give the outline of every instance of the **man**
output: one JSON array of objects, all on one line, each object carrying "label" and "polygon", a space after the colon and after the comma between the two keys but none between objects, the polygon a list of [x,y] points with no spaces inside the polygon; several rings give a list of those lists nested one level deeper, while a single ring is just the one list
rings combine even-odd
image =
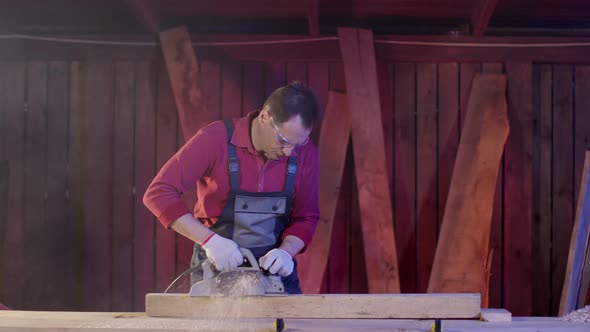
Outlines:
[{"label": "man", "polygon": [[[294,256],[304,250],[311,240],[319,218],[318,198],[319,164],[317,148],[308,140],[311,130],[318,120],[320,109],[313,92],[299,82],[293,82],[274,91],[266,100],[261,111],[253,112],[239,119],[214,122],[198,131],[161,169],[148,188],[143,199],[144,203],[166,228],[171,228],[195,242],[191,266],[195,266],[207,258],[221,271],[233,270],[244,261],[239,247],[249,248],[258,260],[260,267],[282,277],[286,292],[293,294],[301,293]],[[181,200],[182,193],[193,188],[197,185],[197,202],[192,215]],[[203,276],[193,276],[193,283]]]}]

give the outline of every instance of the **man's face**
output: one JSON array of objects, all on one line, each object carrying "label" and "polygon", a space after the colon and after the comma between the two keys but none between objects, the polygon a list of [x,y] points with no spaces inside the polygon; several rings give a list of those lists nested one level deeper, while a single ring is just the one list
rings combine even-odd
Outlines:
[{"label": "man's face", "polygon": [[289,156],[296,147],[307,144],[311,130],[305,128],[299,115],[296,116],[283,123],[276,123],[270,114],[265,111],[262,118],[265,125],[265,130],[267,133],[265,137],[266,144],[263,152],[266,158],[270,160],[278,159],[282,157]]}]

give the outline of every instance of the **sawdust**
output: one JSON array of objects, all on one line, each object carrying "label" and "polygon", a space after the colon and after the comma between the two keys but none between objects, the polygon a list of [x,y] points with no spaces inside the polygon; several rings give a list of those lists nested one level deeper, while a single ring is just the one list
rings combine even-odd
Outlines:
[{"label": "sawdust", "polygon": [[571,322],[590,322],[590,305],[572,312],[560,318],[561,320]]},{"label": "sawdust", "polygon": [[269,282],[259,273],[253,273],[249,271],[242,271],[238,270],[231,274],[230,280],[222,281],[218,282],[218,288],[221,293],[227,296],[235,297],[262,295],[267,287],[269,287]]}]

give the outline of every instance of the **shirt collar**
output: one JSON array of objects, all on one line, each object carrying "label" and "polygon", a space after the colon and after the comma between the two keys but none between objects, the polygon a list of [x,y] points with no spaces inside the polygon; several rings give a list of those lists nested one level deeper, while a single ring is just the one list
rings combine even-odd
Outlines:
[{"label": "shirt collar", "polygon": [[[250,136],[250,131],[251,121],[259,115],[260,111],[252,111],[245,116],[234,121],[234,131],[233,135],[231,139],[231,143],[235,146],[241,148],[246,148],[250,153],[254,154],[258,154],[252,143]],[[291,156],[296,156],[298,148],[291,153]],[[280,160],[286,159],[286,157],[278,159]]]}]

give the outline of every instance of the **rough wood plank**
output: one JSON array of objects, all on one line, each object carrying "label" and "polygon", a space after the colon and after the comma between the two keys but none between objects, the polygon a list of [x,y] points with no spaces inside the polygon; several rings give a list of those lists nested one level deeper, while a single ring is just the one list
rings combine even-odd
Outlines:
[{"label": "rough wood plank", "polygon": [[531,232],[532,226],[532,204],[533,200],[532,185],[533,132],[532,73],[532,64],[527,62],[506,62],[506,73],[508,81],[508,113],[511,130],[511,134],[508,138],[505,151],[504,190],[504,288],[504,307],[510,311],[516,316],[531,316],[532,300],[531,278],[533,273],[531,264],[532,258]]},{"label": "rough wood plank", "polygon": [[307,294],[318,294],[326,271],[330,248],[335,214],[337,206],[348,147],[351,125],[347,98],[346,93],[330,92],[319,142],[320,168],[319,205],[320,209],[320,219],[313,239],[305,253],[297,256],[300,282],[303,292]]},{"label": "rough wood plank", "polygon": [[134,181],[135,185],[134,224],[135,233],[134,242],[134,250],[135,254],[134,261],[134,310],[143,311],[145,301],[140,301],[147,293],[153,291],[155,284],[154,266],[155,262],[155,238],[154,229],[157,225],[154,216],[142,205],[142,195],[155,175],[155,151],[154,147],[156,128],[156,114],[155,99],[156,93],[155,78],[155,70],[151,62],[138,62],[135,64],[136,80],[135,105],[136,103],[135,128],[142,128],[135,131],[135,172]]},{"label": "rough wood plank", "polygon": [[114,251],[112,266],[113,283],[112,288],[112,311],[133,311],[133,232],[133,206],[134,202],[133,191],[134,132],[135,98],[135,67],[133,62],[116,62],[115,67],[115,93],[113,163],[113,247]]},{"label": "rough wood plank", "polygon": [[83,199],[83,206],[84,248],[83,272],[84,296],[84,310],[109,311],[111,303],[111,252],[112,206],[113,202],[112,193],[112,151],[114,104],[114,66],[108,62],[93,62],[88,64],[83,77],[83,92],[82,96],[84,132],[82,138],[85,143],[83,157],[83,174],[85,186],[82,191]]},{"label": "rough wood plank", "polygon": [[[347,156],[340,191],[340,195],[334,219],[334,225],[330,251],[328,276],[329,290],[332,293],[350,293],[350,234],[352,195],[352,180],[354,177],[352,150],[352,146],[348,144]],[[343,63],[330,64],[329,79],[329,87],[331,91],[340,91],[344,92],[346,90],[345,83]],[[364,271],[364,267],[354,267],[360,269]]]},{"label": "rough wood plank", "polygon": [[551,270],[552,316],[559,313],[559,304],[563,287],[574,216],[573,172],[574,168],[573,162],[574,158],[573,151],[573,118],[574,114],[573,107],[573,67],[568,65],[553,65],[553,99],[552,126],[553,130],[552,161],[552,227],[551,250]]},{"label": "rough wood plank", "polygon": [[[46,247],[52,266],[69,266],[71,263],[64,254],[69,250],[68,244],[71,240],[66,233],[65,220],[67,220],[67,196],[68,136],[68,105],[69,91],[68,64],[64,62],[51,62],[49,66],[48,78],[47,121],[47,188],[45,226],[52,238]],[[47,279],[52,279],[46,286],[44,296],[48,300],[47,307],[51,310],[65,310],[66,300],[63,294],[68,290],[72,290],[67,282],[67,268],[46,270]]]},{"label": "rough wood plank", "polygon": [[[178,115],[170,85],[170,81],[167,77],[165,64],[158,62],[157,85],[156,126],[156,147],[155,145],[156,170],[160,169],[176,151],[176,147],[178,119]],[[176,268],[176,231],[164,229],[158,222],[155,228],[155,238],[157,250],[155,254],[155,289],[162,293],[168,286],[182,271],[178,272]],[[182,290],[188,292],[189,286]],[[186,270],[186,265],[182,267]]]},{"label": "rough wood plank", "polygon": [[394,220],[397,237],[396,241],[399,265],[401,291],[405,293],[416,293],[416,288],[416,192],[416,119],[415,115],[416,105],[415,74],[415,65],[411,63],[396,63],[394,69],[394,184]]},{"label": "rough wood plank", "polygon": [[49,242],[46,234],[49,230],[45,228],[45,195],[47,176],[46,172],[47,142],[47,89],[48,67],[46,62],[32,62],[27,65],[27,92],[25,108],[25,136],[23,137],[25,146],[24,181],[24,217],[23,221],[13,220],[13,222],[23,222],[25,239],[35,239],[36,245],[23,245],[26,262],[38,262],[34,264],[26,264],[26,274],[22,276],[25,280],[27,286],[23,295],[23,308],[30,310],[37,308],[46,308],[45,302],[49,299],[44,298],[44,283],[35,282],[37,277],[45,274],[46,270],[50,268],[49,262],[51,258],[45,249]]},{"label": "rough wood plank", "polygon": [[416,200],[417,214],[416,241],[417,273],[416,292],[421,293],[426,291],[435,253],[438,233],[437,206],[438,197],[437,184],[438,167],[437,162],[437,129],[438,115],[437,104],[436,65],[431,63],[421,63],[417,65],[416,81],[416,103],[416,147],[417,151],[416,186]]},{"label": "rough wood plank", "polygon": [[503,75],[485,74],[474,77],[469,99],[467,116],[460,144],[446,207],[428,290],[433,293],[458,292],[478,292],[485,295],[485,278],[484,263],[487,259],[493,198],[499,163],[509,130],[505,99],[506,79]]},{"label": "rough wood plank", "polygon": [[538,124],[535,129],[533,164],[533,202],[532,249],[534,253],[532,263],[536,272],[535,278],[531,279],[532,292],[533,316],[546,316],[551,314],[551,292],[546,291],[551,288],[551,272],[550,268],[551,256],[552,195],[551,191],[552,175],[552,66],[545,64],[535,66],[535,100],[535,119]]},{"label": "rough wood plank", "polygon": [[[566,271],[565,279],[561,296],[559,313],[560,317],[580,308],[578,306],[582,275],[587,248],[589,244],[590,226],[590,152],[586,152],[584,167],[577,203],[575,222],[572,233]],[[587,293],[583,293],[583,296]]]},{"label": "rough wood plank", "polygon": [[511,322],[512,320],[512,313],[505,309],[482,309],[481,312],[481,320],[488,322]]},{"label": "rough wood plank", "polygon": [[154,317],[218,317],[222,315],[226,317],[260,318],[264,317],[303,318],[415,318],[423,319],[436,318],[475,318],[480,316],[480,294],[359,294],[353,295],[341,294],[279,296],[262,296],[235,298],[227,297],[191,297],[185,294],[148,294],[146,298],[146,315]]},{"label": "rough wood plank", "polygon": [[460,88],[459,105],[460,109],[459,114],[459,135],[461,136],[467,112],[467,105],[473,79],[477,73],[481,73],[481,64],[477,63],[462,63],[459,68],[460,74]]},{"label": "rough wood plank", "polygon": [[369,292],[394,293],[400,291],[397,259],[390,194],[388,184],[378,88],[377,73],[373,44],[372,31],[348,28],[339,28],[339,37],[345,68],[345,75],[351,115],[351,121],[355,124],[352,129],[353,144],[360,211],[362,219],[363,235]]}]

